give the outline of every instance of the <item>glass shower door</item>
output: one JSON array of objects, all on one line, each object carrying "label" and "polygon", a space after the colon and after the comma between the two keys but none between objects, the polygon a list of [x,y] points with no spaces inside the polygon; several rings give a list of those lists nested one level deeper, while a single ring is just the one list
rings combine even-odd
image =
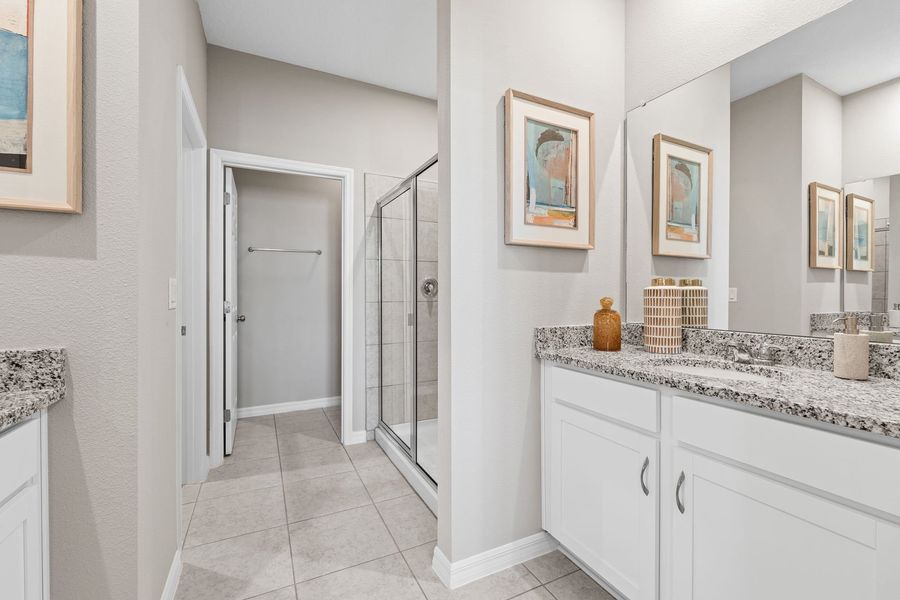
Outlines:
[{"label": "glass shower door", "polygon": [[416,219],[416,285],[417,289],[416,322],[416,446],[415,459],[418,464],[432,480],[437,481],[437,438],[438,434],[437,395],[438,293],[438,207],[437,162],[415,176],[413,187]]},{"label": "glass shower door", "polygon": [[381,298],[380,307],[380,401],[381,420],[412,454],[415,448],[416,344],[415,314],[416,310],[415,282],[416,268],[414,251],[416,234],[415,221],[414,188],[411,184],[396,192],[395,196],[380,206],[380,246],[381,250],[380,273]]}]

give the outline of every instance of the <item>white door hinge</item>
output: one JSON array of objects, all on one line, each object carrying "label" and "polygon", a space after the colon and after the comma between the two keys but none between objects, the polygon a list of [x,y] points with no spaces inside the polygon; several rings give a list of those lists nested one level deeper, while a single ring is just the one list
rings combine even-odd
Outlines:
[{"label": "white door hinge", "polygon": [[231,204],[231,195],[229,192],[225,192],[224,197],[224,203],[226,206]]},{"label": "white door hinge", "polygon": [[224,419],[227,424],[231,421],[231,410],[229,409],[225,409],[224,414]]},{"label": "white door hinge", "polygon": [[232,306],[230,302],[228,301],[224,301],[224,305],[223,309],[225,314],[230,314],[232,311]]}]

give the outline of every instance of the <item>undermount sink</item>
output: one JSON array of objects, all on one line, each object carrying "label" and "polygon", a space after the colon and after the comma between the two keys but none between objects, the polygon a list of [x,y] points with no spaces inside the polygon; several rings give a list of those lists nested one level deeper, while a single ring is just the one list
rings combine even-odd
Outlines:
[{"label": "undermount sink", "polygon": [[659,361],[659,366],[668,370],[687,375],[736,381],[756,382],[760,383],[780,378],[781,374],[778,370],[768,367],[753,365],[745,365],[737,363],[729,363],[722,361],[707,361],[692,359],[680,359],[670,358]]}]

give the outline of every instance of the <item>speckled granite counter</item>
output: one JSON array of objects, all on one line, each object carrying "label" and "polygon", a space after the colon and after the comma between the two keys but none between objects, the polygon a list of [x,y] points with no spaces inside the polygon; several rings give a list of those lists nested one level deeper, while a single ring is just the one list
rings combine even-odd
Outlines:
[{"label": "speckled granite counter", "polygon": [[[712,355],[686,352],[674,357],[648,354],[641,346],[624,344],[622,352],[597,352],[590,347],[590,326],[539,328],[535,330],[535,354],[538,358],[603,374],[621,377],[640,383],[658,385],[690,393],[729,401],[780,413],[814,420],[900,439],[900,380],[875,377],[865,382],[852,382],[834,378],[830,371],[793,366],[759,367],[748,365],[723,365],[743,372],[769,375],[764,381],[736,381],[683,373],[672,369],[673,363],[688,364],[696,366],[720,366],[725,361]],[[634,332],[623,329],[623,340],[634,340]],[[725,336],[731,332],[718,332]]]},{"label": "speckled granite counter", "polygon": [[0,350],[0,430],[10,427],[29,417],[36,412],[45,408],[64,398],[65,394],[65,351],[61,349],[42,349],[38,350]]}]

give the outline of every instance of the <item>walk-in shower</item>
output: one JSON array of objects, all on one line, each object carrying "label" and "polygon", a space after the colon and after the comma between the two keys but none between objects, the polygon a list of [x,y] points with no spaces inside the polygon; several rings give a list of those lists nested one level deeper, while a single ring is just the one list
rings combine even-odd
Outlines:
[{"label": "walk-in shower", "polygon": [[378,311],[379,345],[379,427],[432,483],[437,484],[437,345],[439,292],[438,271],[438,204],[437,159],[436,155],[402,182],[380,198],[376,207],[378,233],[379,293]]}]

